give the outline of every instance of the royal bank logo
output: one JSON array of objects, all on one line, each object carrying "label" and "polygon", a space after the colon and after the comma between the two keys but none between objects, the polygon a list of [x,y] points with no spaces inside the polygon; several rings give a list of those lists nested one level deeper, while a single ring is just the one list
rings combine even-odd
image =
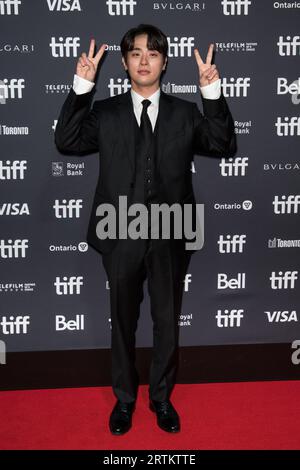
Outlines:
[{"label": "royal bank logo", "polygon": [[192,313],[190,314],[180,314],[178,322],[178,325],[181,327],[187,327],[192,326],[193,315]]},{"label": "royal bank logo", "polygon": [[249,135],[252,128],[252,122],[251,120],[247,121],[236,121],[238,120],[234,121],[235,130],[235,134],[240,135]]},{"label": "royal bank logo", "polygon": [[52,176],[63,176],[64,174],[63,162],[52,162]]},{"label": "royal bank logo", "polygon": [[58,177],[66,175],[67,176],[83,176],[85,167],[85,163],[84,162],[78,163],[66,162],[68,163],[60,162],[52,162],[52,176]]}]

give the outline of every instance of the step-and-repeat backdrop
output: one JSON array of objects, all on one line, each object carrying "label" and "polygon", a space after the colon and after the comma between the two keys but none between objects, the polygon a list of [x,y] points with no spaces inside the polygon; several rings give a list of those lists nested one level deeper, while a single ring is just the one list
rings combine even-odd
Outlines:
[{"label": "step-and-repeat backdrop", "polygon": [[[192,258],[184,283],[184,296],[180,321],[180,342],[181,346],[291,342],[299,338],[300,288],[299,270],[300,236],[299,228],[300,198],[299,155],[300,119],[299,106],[300,2],[239,0],[176,1],[130,0],[0,0],[0,136],[1,140],[0,179],[0,339],[9,351],[26,351],[98,348],[110,348],[110,320],[109,287],[100,254],[86,244],[86,232],[99,171],[99,154],[82,157],[61,155],[54,145],[54,132],[59,112],[71,86],[78,56],[89,48],[90,38],[96,38],[97,46],[108,43],[107,54],[101,66],[95,99],[102,99],[128,91],[130,84],[121,63],[120,40],[128,29],[142,23],[154,24],[164,31],[169,40],[169,65],[161,86],[165,92],[187,100],[195,101],[202,110],[197,67],[193,51],[196,46],[205,59],[210,41],[215,44],[215,61],[221,76],[222,88],[234,118],[238,144],[237,156],[232,159],[195,156],[191,169],[197,203],[204,204],[204,245]],[[152,346],[152,324],[146,283],[137,336],[137,346]]]}]

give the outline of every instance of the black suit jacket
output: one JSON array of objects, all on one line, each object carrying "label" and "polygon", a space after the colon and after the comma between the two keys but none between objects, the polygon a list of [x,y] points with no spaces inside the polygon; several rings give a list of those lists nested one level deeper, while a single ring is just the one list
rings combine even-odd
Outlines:
[{"label": "black suit jacket", "polygon": [[[95,100],[91,109],[92,101],[96,88],[90,92],[79,96],[71,89],[62,107],[55,130],[55,142],[59,151],[68,155],[84,156],[99,151],[100,169],[87,234],[87,242],[101,253],[109,253],[119,240],[111,239],[100,240],[96,234],[96,225],[100,219],[96,214],[97,205],[105,202],[113,204],[117,211],[120,195],[126,195],[130,206],[132,190],[134,182],[135,152],[134,132],[135,118],[130,90],[125,93],[102,100]],[[190,203],[196,206],[192,183],[191,163],[195,154],[217,157],[230,157],[236,153],[236,142],[233,120],[224,96],[216,100],[202,99],[204,116],[199,110],[197,104],[165,93],[161,90],[158,115],[156,123],[158,149],[157,154],[157,169],[163,188],[162,200],[168,204],[178,203]]]}]

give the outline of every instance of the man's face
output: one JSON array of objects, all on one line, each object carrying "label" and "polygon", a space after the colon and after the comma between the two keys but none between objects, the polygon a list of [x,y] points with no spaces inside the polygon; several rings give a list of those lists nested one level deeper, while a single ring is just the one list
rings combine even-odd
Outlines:
[{"label": "man's face", "polygon": [[147,34],[143,34],[135,37],[133,50],[128,52],[127,57],[127,64],[122,56],[122,60],[125,70],[128,70],[131,80],[131,84],[140,87],[149,87],[155,85],[159,85],[159,81],[162,70],[164,69],[167,61],[167,57],[164,62],[163,56],[161,53],[155,50],[149,50],[147,47]]}]

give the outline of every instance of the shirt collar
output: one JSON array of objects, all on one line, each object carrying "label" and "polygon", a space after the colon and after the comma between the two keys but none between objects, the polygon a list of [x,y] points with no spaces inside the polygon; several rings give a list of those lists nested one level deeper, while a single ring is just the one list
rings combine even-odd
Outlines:
[{"label": "shirt collar", "polygon": [[[131,88],[131,95],[134,107],[137,108],[142,107],[142,102],[145,98],[141,95],[136,92]],[[152,102],[151,103],[150,107],[154,105],[154,106],[158,107],[159,103],[160,93],[160,88],[158,88],[152,95],[147,98],[148,99]]]}]

